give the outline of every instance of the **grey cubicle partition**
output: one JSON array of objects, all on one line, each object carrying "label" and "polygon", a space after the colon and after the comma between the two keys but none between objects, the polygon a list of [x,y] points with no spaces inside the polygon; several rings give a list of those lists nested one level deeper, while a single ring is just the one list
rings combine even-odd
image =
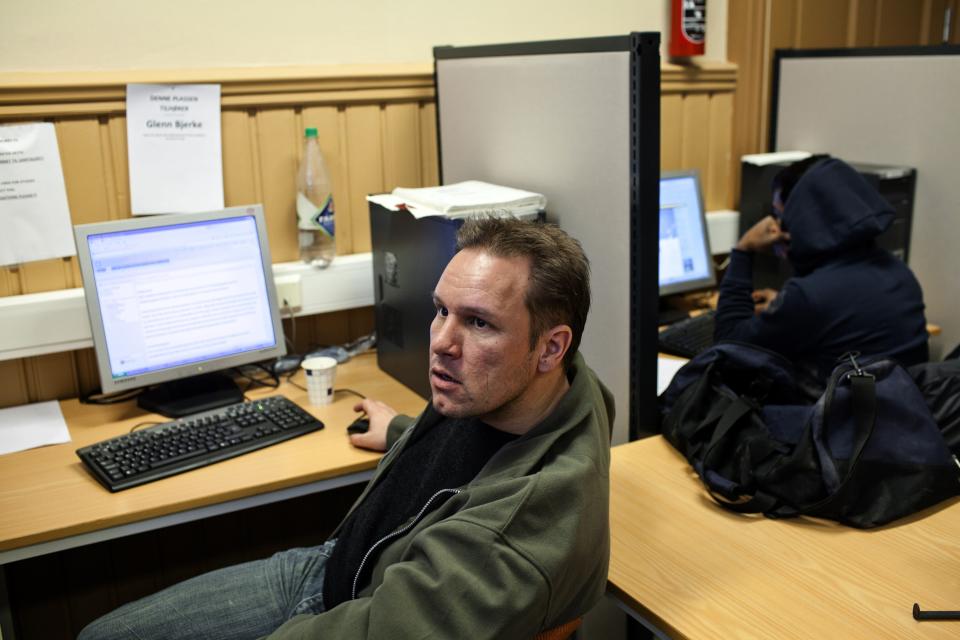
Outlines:
[{"label": "grey cubicle partition", "polygon": [[547,216],[582,242],[592,267],[592,305],[581,347],[584,356],[616,396],[615,444],[658,431],[656,404],[656,347],[659,142],[659,33],[636,33],[626,36],[484,46],[435,48],[440,165],[443,184],[475,179],[541,192],[548,197]]},{"label": "grey cubicle partition", "polygon": [[930,342],[932,358],[960,343],[960,315],[954,311],[960,295],[960,187],[956,158],[960,145],[960,46],[828,50],[788,50],[776,51],[771,118],[771,150],[801,150],[830,153],[847,160],[902,165],[916,167],[917,177],[910,248],[910,265],[923,287],[928,321],[941,325],[943,333],[939,341]]}]

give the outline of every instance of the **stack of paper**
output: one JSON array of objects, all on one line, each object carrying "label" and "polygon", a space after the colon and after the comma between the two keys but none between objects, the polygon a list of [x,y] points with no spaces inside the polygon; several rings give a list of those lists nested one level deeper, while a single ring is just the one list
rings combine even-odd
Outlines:
[{"label": "stack of paper", "polygon": [[546,199],[544,195],[509,187],[491,184],[479,181],[467,181],[444,186],[424,188],[396,188],[392,193],[393,208],[401,206],[405,208],[418,218],[430,215],[442,215],[452,218],[457,218],[480,214],[521,216],[538,213],[546,208]]},{"label": "stack of paper", "polygon": [[757,154],[749,154],[741,156],[741,161],[745,163],[757,166],[765,166],[770,164],[783,163],[791,163],[806,159],[812,155],[809,151],[782,151]]}]

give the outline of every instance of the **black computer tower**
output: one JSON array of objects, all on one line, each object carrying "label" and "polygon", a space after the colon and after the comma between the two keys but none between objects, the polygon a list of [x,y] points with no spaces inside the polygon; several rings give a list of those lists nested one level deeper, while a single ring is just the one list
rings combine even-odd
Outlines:
[{"label": "black computer tower", "polygon": [[[895,216],[889,228],[877,238],[877,244],[907,262],[909,258],[910,239],[916,179],[916,169],[907,167],[857,162],[849,162],[892,206]],[[771,193],[771,183],[776,174],[792,162],[788,161],[759,165],[744,160],[741,164],[741,195],[739,209],[739,230],[741,235],[762,218],[772,213]],[[754,259],[754,288],[779,288],[792,274],[789,264],[772,256],[757,255]]]},{"label": "black computer tower", "polygon": [[382,370],[425,398],[431,395],[428,376],[429,360],[429,329],[435,313],[431,294],[456,249],[456,234],[463,220],[434,216],[417,219],[407,211],[391,211],[371,202],[369,211],[372,249],[378,365]]}]

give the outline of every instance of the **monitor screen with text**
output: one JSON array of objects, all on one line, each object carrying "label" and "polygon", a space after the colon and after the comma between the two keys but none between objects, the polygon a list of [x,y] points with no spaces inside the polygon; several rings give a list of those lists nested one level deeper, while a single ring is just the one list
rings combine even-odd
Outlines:
[{"label": "monitor screen with text", "polygon": [[272,277],[265,263],[257,220],[251,213],[201,220],[180,221],[157,225],[156,218],[143,228],[113,230],[86,235],[84,257],[93,280],[95,303],[100,326],[102,344],[97,346],[102,378],[105,364],[113,382],[187,367],[186,371],[195,374],[235,366],[237,357],[248,360],[263,359],[265,353],[284,343],[276,321]]}]

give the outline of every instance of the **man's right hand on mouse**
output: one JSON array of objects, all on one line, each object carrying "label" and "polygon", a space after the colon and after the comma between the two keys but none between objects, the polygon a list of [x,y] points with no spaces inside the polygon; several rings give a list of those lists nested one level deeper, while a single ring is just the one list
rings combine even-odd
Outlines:
[{"label": "man's right hand on mouse", "polygon": [[369,422],[369,429],[364,433],[349,434],[351,444],[358,447],[382,452],[386,450],[387,429],[391,421],[399,412],[380,401],[367,398],[354,405],[354,411],[366,412]]}]

